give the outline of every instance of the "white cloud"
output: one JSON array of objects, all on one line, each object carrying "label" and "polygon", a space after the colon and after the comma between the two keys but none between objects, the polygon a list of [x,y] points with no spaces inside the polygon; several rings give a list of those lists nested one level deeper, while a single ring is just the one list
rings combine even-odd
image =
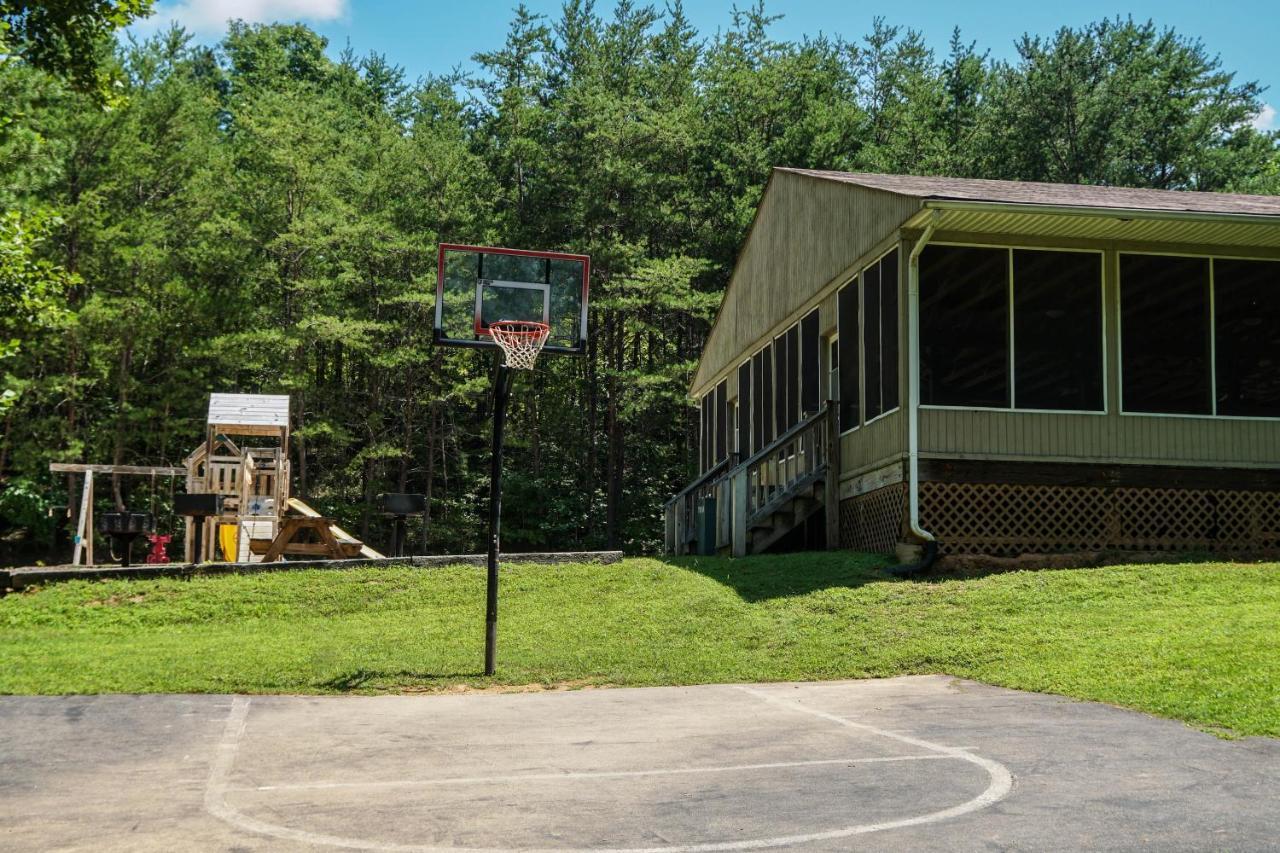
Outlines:
[{"label": "white cloud", "polygon": [[1276,108],[1268,104],[1264,104],[1260,112],[1252,121],[1252,125],[1256,130],[1264,132],[1280,129],[1277,123],[1277,112]]},{"label": "white cloud", "polygon": [[343,17],[347,11],[347,0],[179,0],[157,4],[153,15],[145,21],[147,28],[162,29],[174,20],[195,33],[215,33],[223,31],[228,20],[239,19],[252,23],[280,21],[328,21]]}]

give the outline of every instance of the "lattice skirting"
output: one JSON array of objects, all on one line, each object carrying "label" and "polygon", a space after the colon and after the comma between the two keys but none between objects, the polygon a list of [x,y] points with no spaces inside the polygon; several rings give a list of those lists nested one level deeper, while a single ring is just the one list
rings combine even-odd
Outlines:
[{"label": "lattice skirting", "polygon": [[[922,526],[938,537],[941,553],[981,553],[999,556],[1040,553],[1109,550],[1202,550],[1224,553],[1253,553],[1280,550],[1280,491],[926,482],[920,483],[920,514]],[[846,500],[842,505],[842,544],[844,538]]]},{"label": "lattice skirting", "polygon": [[902,537],[902,528],[905,516],[907,491],[905,483],[896,483],[840,502],[840,544],[842,548],[873,553],[891,553]]}]

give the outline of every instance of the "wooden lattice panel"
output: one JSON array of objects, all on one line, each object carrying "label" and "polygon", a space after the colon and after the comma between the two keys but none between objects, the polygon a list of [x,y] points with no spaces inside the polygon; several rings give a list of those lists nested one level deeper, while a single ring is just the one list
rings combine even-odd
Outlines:
[{"label": "wooden lattice panel", "polygon": [[920,483],[921,525],[937,537],[942,553],[983,553],[1002,556],[1036,553],[1114,549],[1127,550],[1207,550],[1217,552],[1257,552],[1275,550],[1280,543],[1280,492],[1268,491],[932,482]]},{"label": "wooden lattice panel", "polygon": [[842,548],[873,553],[891,553],[901,538],[902,528],[906,507],[906,491],[904,483],[895,483],[840,502],[840,544]]}]

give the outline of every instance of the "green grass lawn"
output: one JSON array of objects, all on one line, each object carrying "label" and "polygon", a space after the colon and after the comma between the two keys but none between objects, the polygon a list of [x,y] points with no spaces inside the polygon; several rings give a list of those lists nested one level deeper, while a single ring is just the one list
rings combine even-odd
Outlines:
[{"label": "green grass lawn", "polygon": [[[837,553],[726,559],[631,559],[615,565],[512,566],[503,570],[498,684],[637,685],[845,678],[943,672],[1000,685],[1115,703],[1226,732],[1280,736],[1280,566],[1273,564],[1175,564],[1009,573],[969,579],[900,581],[875,570],[879,558]],[[447,570],[359,569],[177,579],[64,583],[0,598],[0,693],[390,691],[490,684],[481,676],[484,572],[462,567]]]}]

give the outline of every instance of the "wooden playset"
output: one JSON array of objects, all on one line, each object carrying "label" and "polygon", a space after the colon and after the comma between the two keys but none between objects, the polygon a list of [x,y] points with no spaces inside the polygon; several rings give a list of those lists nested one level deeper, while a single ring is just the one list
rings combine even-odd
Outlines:
[{"label": "wooden playset", "polygon": [[241,562],[275,561],[292,556],[335,559],[383,556],[290,493],[290,436],[289,397],[285,395],[211,394],[204,441],[187,456],[181,468],[130,466],[112,466],[54,463],[51,471],[85,474],[72,564],[93,565],[93,475],[100,473],[185,477],[186,494],[215,496],[206,509],[185,512],[185,562],[194,563],[212,561]]}]

